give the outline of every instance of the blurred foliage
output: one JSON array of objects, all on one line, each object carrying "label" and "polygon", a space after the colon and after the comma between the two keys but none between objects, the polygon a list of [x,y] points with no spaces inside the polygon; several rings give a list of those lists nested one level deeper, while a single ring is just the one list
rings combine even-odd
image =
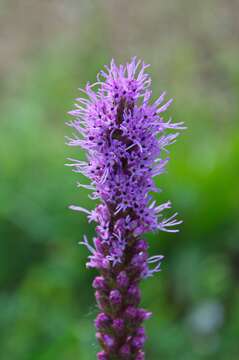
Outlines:
[{"label": "blurred foliage", "polygon": [[[82,156],[79,151],[66,148],[63,135],[70,135],[64,124],[68,117],[66,113],[71,109],[79,86],[83,87],[87,80],[93,81],[98,70],[114,56],[122,62],[135,54],[152,63],[151,72],[155,94],[166,88],[176,101],[168,114],[179,121],[183,119],[188,127],[171,150],[172,157],[167,174],[157,179],[157,185],[165,191],[155,196],[159,202],[170,199],[184,221],[179,234],[149,234],[150,254],[163,253],[166,257],[161,274],[142,283],[143,306],[153,311],[154,316],[146,325],[149,337],[146,347],[147,359],[184,360],[238,360],[239,308],[239,292],[238,288],[239,264],[238,224],[239,206],[238,170],[239,166],[239,79],[238,50],[234,39],[217,48],[218,40],[212,37],[219,29],[220,21],[216,26],[204,12],[200,15],[206,21],[205,34],[195,22],[199,30],[190,38],[174,29],[170,36],[160,37],[160,45],[153,35],[151,44],[145,34],[139,42],[134,32],[132,40],[127,40],[123,49],[117,24],[118,19],[107,1],[109,11],[105,14],[104,7],[90,2],[84,21],[85,30],[74,36],[75,43],[61,31],[56,41],[44,42],[36,48],[28,43],[28,48],[35,50],[19,57],[19,63],[1,73],[3,81],[0,90],[1,117],[0,126],[0,287],[0,334],[1,359],[5,360],[89,360],[94,359],[98,347],[94,335],[93,320],[97,312],[91,285],[95,272],[84,269],[87,251],[77,245],[83,235],[94,236],[94,227],[88,224],[84,216],[70,212],[67,207],[71,203],[93,207],[86,193],[75,188],[75,182],[80,179],[64,167],[65,158],[72,156]],[[154,7],[144,15],[133,0],[128,14],[136,12],[141,20],[146,19],[151,32],[150,18],[156,29],[156,21],[153,15]],[[164,3],[162,16],[176,13]],[[140,25],[133,16],[131,26],[140,32]],[[112,34],[118,34],[118,46],[110,42]],[[86,4],[73,2],[77,9],[82,10]],[[196,16],[196,9],[190,8],[188,16]],[[214,10],[208,5],[209,13],[214,18]],[[56,8],[65,2],[55,2]],[[32,42],[39,37],[35,32]],[[177,19],[180,30],[181,19]],[[3,66],[8,65],[7,57]],[[30,22],[24,14],[23,19]]]}]

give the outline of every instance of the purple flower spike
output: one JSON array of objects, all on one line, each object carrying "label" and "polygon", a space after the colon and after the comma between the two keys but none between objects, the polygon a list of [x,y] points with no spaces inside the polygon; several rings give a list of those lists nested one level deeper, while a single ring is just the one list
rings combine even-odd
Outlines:
[{"label": "purple flower spike", "polygon": [[103,350],[97,354],[99,360],[117,359],[144,360],[143,348],[146,337],[141,323],[150,317],[151,313],[139,307],[140,297],[139,282],[159,271],[163,255],[148,256],[148,242],[141,237],[147,232],[159,230],[169,232],[178,232],[175,228],[181,221],[176,220],[177,213],[167,218],[163,217],[162,212],[172,207],[170,201],[157,205],[150,194],[157,191],[153,177],[164,173],[168,160],[168,146],[174,143],[179,133],[176,131],[184,129],[183,123],[172,123],[171,119],[164,121],[163,114],[171,104],[172,100],[164,102],[165,92],[155,101],[151,102],[151,79],[145,71],[149,66],[134,57],[128,64],[117,66],[114,60],[98,74],[96,83],[87,85],[83,92],[87,97],[78,98],[75,110],[69,112],[75,119],[67,123],[74,132],[72,137],[67,137],[67,143],[71,146],[80,147],[87,152],[87,161],[69,159],[69,166],[76,172],[82,174],[90,179],[90,184],[77,184],[91,193],[90,198],[94,200],[99,199],[101,203],[92,211],[72,204],[71,209],[87,214],[89,222],[97,222],[96,230],[97,236],[90,243],[85,235],[81,244],[86,246],[90,253],[87,266],[98,270],[100,274],[93,282],[97,304],[101,312],[94,321],[97,331],[96,336]]}]

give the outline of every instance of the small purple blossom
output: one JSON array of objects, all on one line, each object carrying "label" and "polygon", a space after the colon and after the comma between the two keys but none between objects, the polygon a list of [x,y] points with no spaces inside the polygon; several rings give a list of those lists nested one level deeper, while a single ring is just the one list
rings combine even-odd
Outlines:
[{"label": "small purple blossom", "polygon": [[121,334],[123,333],[124,329],[124,320],[122,319],[114,319],[112,324],[112,328],[116,333]]},{"label": "small purple blossom", "polygon": [[91,245],[85,235],[81,243],[87,247],[90,253],[86,267],[96,268],[100,273],[93,282],[96,299],[100,312],[95,321],[97,332],[96,336],[103,350],[98,353],[98,360],[119,359],[144,360],[143,348],[146,338],[142,323],[150,317],[151,313],[139,307],[140,299],[139,281],[159,271],[163,255],[148,256],[148,244],[142,237],[146,232],[159,230],[169,232],[177,232],[176,226],[182,222],[176,219],[177,213],[167,218],[163,218],[162,211],[172,208],[170,201],[157,205],[149,193],[158,191],[154,182],[154,177],[164,173],[169,160],[167,147],[175,142],[180,130],[184,129],[183,123],[172,123],[171,119],[164,121],[162,116],[173,100],[164,101],[166,93],[162,93],[157,100],[151,101],[151,80],[146,70],[149,66],[134,57],[128,64],[117,66],[114,60],[98,74],[96,83],[87,85],[83,92],[87,96],[77,99],[76,108],[69,113],[76,119],[67,123],[73,130],[73,137],[67,137],[67,143],[71,146],[79,146],[87,152],[87,161],[71,159],[68,165],[76,172],[82,174],[90,179],[90,184],[77,184],[91,193],[90,198],[94,200],[99,199],[101,203],[92,211],[72,204],[71,209],[83,212],[88,216],[89,222],[96,221],[96,236]]},{"label": "small purple blossom", "polygon": [[107,329],[111,323],[111,318],[104,313],[99,313],[97,316],[97,317],[95,321],[95,325],[98,331],[102,330]]}]

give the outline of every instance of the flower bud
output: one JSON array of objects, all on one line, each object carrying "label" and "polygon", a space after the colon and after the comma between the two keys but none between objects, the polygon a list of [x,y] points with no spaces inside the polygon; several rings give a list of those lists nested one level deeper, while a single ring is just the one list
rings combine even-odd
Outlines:
[{"label": "flower bud", "polygon": [[106,290],[107,288],[106,283],[103,277],[102,276],[99,276],[95,277],[95,278],[92,284],[93,288],[95,288],[97,290]]},{"label": "flower bud", "polygon": [[128,344],[124,344],[120,349],[120,354],[122,359],[126,360],[130,359],[131,355],[131,350],[129,345]]},{"label": "flower bud", "polygon": [[113,349],[115,345],[115,341],[113,337],[107,334],[103,334],[102,336],[102,340],[104,344],[107,349],[111,350]]},{"label": "flower bud", "polygon": [[141,322],[150,318],[152,314],[152,313],[141,308],[139,309],[137,309],[137,313],[136,318],[137,321]]},{"label": "flower bud", "polygon": [[109,360],[110,359],[106,352],[104,351],[102,351],[97,354],[97,359],[100,360]]},{"label": "flower bud", "polygon": [[144,352],[140,351],[139,351],[135,358],[135,360],[144,360],[145,359]]},{"label": "flower bud", "polygon": [[134,255],[131,261],[131,266],[134,268],[138,268],[143,267],[141,266],[145,263],[147,256],[143,251],[139,252],[138,254]]},{"label": "flower bud", "polygon": [[114,319],[113,322],[112,327],[114,331],[118,334],[121,334],[123,332],[124,328],[124,320],[122,319]]},{"label": "flower bud", "polygon": [[134,350],[139,350],[143,347],[146,340],[146,336],[143,327],[139,327],[141,328],[137,329],[136,334],[131,341],[131,344]]},{"label": "flower bud", "polygon": [[103,313],[99,313],[95,321],[95,325],[98,331],[99,330],[107,330],[105,329],[109,328],[111,321],[110,317]]},{"label": "flower bud", "polygon": [[128,288],[127,293],[127,303],[133,305],[137,306],[139,304],[140,300],[140,291],[137,285],[132,285]]},{"label": "flower bud", "polygon": [[102,311],[106,310],[109,306],[109,302],[106,296],[103,294],[98,290],[96,290],[95,295],[96,300],[99,307]]},{"label": "flower bud", "polygon": [[117,284],[118,287],[122,289],[124,289],[128,287],[129,281],[128,277],[125,271],[121,271],[118,275],[116,280]]},{"label": "flower bud", "polygon": [[127,320],[132,321],[136,320],[137,316],[137,308],[136,308],[133,306],[128,306],[126,310],[125,311],[125,316]]},{"label": "flower bud", "polygon": [[137,241],[135,248],[134,247],[135,253],[144,252],[148,249],[148,245],[146,241],[142,239],[138,240],[140,241]]},{"label": "flower bud", "polygon": [[122,299],[122,298],[121,294],[119,290],[115,289],[110,292],[110,297],[109,295],[110,302],[112,306],[112,307],[116,307],[117,308],[121,305]]}]

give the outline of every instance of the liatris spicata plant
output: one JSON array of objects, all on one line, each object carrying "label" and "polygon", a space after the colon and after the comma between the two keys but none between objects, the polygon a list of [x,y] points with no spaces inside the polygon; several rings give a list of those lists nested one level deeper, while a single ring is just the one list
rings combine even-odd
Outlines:
[{"label": "liatris spicata plant", "polygon": [[87,247],[90,252],[87,268],[95,268],[100,272],[93,282],[97,304],[100,311],[95,321],[97,331],[96,336],[102,348],[97,356],[99,360],[121,359],[126,360],[144,360],[143,349],[146,337],[142,323],[151,316],[151,313],[139,307],[141,296],[139,286],[140,281],[159,271],[163,256],[159,255],[148,257],[148,242],[142,238],[144,233],[159,230],[170,232],[177,232],[174,226],[180,224],[175,214],[165,220],[162,216],[162,211],[171,207],[170,201],[157,206],[149,193],[158,191],[153,180],[155,176],[164,173],[169,157],[163,158],[163,153],[168,154],[167,146],[175,142],[178,133],[169,134],[168,130],[183,130],[183,123],[172,123],[171,119],[164,122],[162,116],[173,100],[170,100],[163,105],[165,92],[155,101],[151,103],[151,79],[145,71],[148,65],[133,58],[129,64],[119,66],[112,60],[110,66],[98,74],[96,83],[91,85],[88,83],[83,91],[88,98],[77,98],[76,109],[69,113],[76,118],[67,124],[77,132],[72,138],[67,138],[69,146],[79,146],[87,152],[87,161],[70,159],[74,171],[82,174],[90,179],[90,185],[79,184],[77,185],[91,191],[90,199],[99,199],[100,203],[91,211],[79,206],[70,206],[71,209],[85,212],[88,216],[89,222],[95,221],[97,234],[91,245],[85,236],[81,243]]}]

